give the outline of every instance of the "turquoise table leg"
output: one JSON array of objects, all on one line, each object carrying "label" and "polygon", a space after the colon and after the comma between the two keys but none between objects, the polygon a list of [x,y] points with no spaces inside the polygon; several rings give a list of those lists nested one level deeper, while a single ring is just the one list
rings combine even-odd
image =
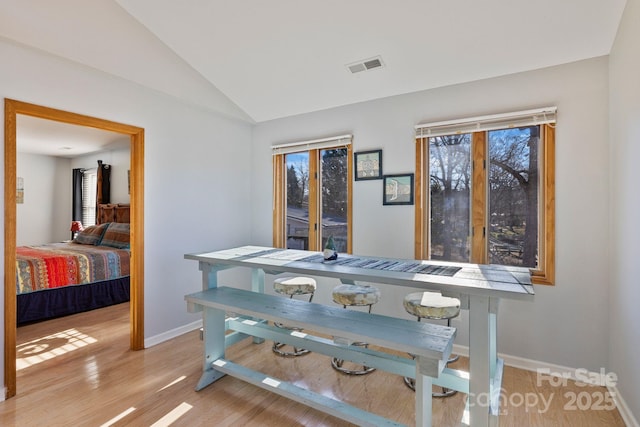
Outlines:
[{"label": "turquoise table leg", "polygon": [[491,393],[491,377],[490,324],[489,297],[472,295],[470,299],[469,316],[469,339],[470,343],[469,356],[470,378],[468,403],[469,407],[469,424],[474,427],[489,427],[489,405]]},{"label": "turquoise table leg", "polygon": [[[252,269],[252,291],[254,292],[265,293],[265,274],[264,270],[260,269]],[[258,337],[253,337],[253,344],[260,344],[266,341],[262,338]]]}]

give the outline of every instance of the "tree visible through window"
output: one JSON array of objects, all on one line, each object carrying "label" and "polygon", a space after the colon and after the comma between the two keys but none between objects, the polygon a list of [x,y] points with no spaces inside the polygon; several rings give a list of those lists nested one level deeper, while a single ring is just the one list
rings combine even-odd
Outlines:
[{"label": "tree visible through window", "polygon": [[290,149],[288,153],[274,155],[274,245],[280,247],[320,251],[332,235],[338,252],[350,252],[350,203],[351,149],[349,145],[340,147],[324,147],[297,152]]},{"label": "tree visible through window", "polygon": [[333,236],[337,252],[347,252],[349,234],[348,229],[348,207],[349,197],[347,184],[350,177],[348,171],[348,164],[351,158],[346,148],[339,149],[321,150],[321,198],[322,202],[321,219],[322,228],[321,233],[321,249],[325,246],[329,236]]},{"label": "tree visible through window", "polygon": [[303,153],[293,153],[285,155],[285,162],[287,170],[286,185],[287,190],[285,227],[286,233],[286,248],[309,250],[310,219],[309,216],[309,152]]},{"label": "tree visible through window", "polygon": [[494,131],[488,132],[489,155],[490,159],[489,188],[490,192],[489,245],[490,263],[531,267],[536,269],[538,255],[539,177],[538,163],[539,125],[523,128]]},{"label": "tree visible through window", "polygon": [[486,263],[530,267],[536,283],[552,283],[554,270],[554,164],[555,126],[543,124],[514,126],[475,132],[458,132],[417,138],[416,171],[421,178],[416,180],[416,251],[416,257],[462,262]]},{"label": "tree visible through window", "polygon": [[470,221],[471,169],[471,157],[470,153],[471,141],[469,134],[429,138],[429,168],[431,215],[430,220],[431,258],[455,261],[468,262],[470,251]]}]

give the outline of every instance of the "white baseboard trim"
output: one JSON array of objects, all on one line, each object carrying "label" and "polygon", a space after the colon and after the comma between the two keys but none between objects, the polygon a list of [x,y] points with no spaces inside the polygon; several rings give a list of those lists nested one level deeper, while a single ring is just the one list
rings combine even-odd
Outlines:
[{"label": "white baseboard trim", "polygon": [[627,427],[640,427],[640,424],[631,411],[626,402],[616,387],[608,387],[609,392],[613,397],[613,399]]},{"label": "white baseboard trim", "polygon": [[158,335],[145,339],[144,343],[146,348],[148,348],[174,338],[202,327],[202,319],[188,324],[181,327],[170,330]]},{"label": "white baseboard trim", "polygon": [[[590,372],[584,369],[573,368],[524,358],[500,353],[499,357],[503,359],[505,365],[533,372],[541,372],[547,375],[563,377],[573,380],[600,386],[606,386],[616,405],[627,427],[640,427],[640,425],[621,394],[615,385],[609,385],[607,379],[607,375],[603,368],[600,372]],[[453,345],[453,353],[466,357],[469,357],[469,347],[460,345]]]}]

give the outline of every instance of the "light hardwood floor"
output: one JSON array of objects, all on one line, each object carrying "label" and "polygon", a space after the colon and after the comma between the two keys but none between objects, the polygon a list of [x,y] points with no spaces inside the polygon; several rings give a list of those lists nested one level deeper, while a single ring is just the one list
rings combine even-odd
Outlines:
[{"label": "light hardwood floor", "polygon": [[[227,426],[346,426],[343,421],[227,376],[199,392],[193,390],[201,372],[202,343],[197,330],[143,351],[129,351],[128,303],[91,312],[18,328],[18,393],[16,397],[0,403],[0,426],[7,426]],[[276,357],[271,351],[269,342],[257,345],[247,340],[228,349],[228,358],[297,384],[409,425],[414,425],[414,394],[404,384],[402,378],[380,371],[361,377],[346,376],[332,370],[328,356],[310,354],[293,359]],[[564,387],[552,387],[546,382],[537,385],[536,373],[506,367],[503,380],[504,396],[500,426],[625,426],[617,410],[574,410],[571,406],[594,406],[607,390],[597,387],[581,387],[571,382]],[[434,426],[458,426],[463,413],[465,395],[459,393],[451,398],[433,400]],[[462,359],[454,366],[464,368],[467,361]]]}]

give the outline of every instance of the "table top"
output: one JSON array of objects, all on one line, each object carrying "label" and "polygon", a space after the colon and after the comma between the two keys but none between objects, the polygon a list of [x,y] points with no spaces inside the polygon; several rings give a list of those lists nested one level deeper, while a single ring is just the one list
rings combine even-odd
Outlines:
[{"label": "table top", "polygon": [[335,261],[324,261],[322,252],[318,252],[257,246],[243,246],[224,250],[184,255],[185,259],[198,261],[202,263],[213,265],[259,268],[268,273],[277,274],[287,272],[306,275],[330,277],[352,281],[361,281],[417,288],[427,290],[438,290],[444,293],[456,293],[470,295],[481,295],[512,299],[532,299],[534,295],[529,268],[452,262],[429,260],[414,260],[340,254]]}]

